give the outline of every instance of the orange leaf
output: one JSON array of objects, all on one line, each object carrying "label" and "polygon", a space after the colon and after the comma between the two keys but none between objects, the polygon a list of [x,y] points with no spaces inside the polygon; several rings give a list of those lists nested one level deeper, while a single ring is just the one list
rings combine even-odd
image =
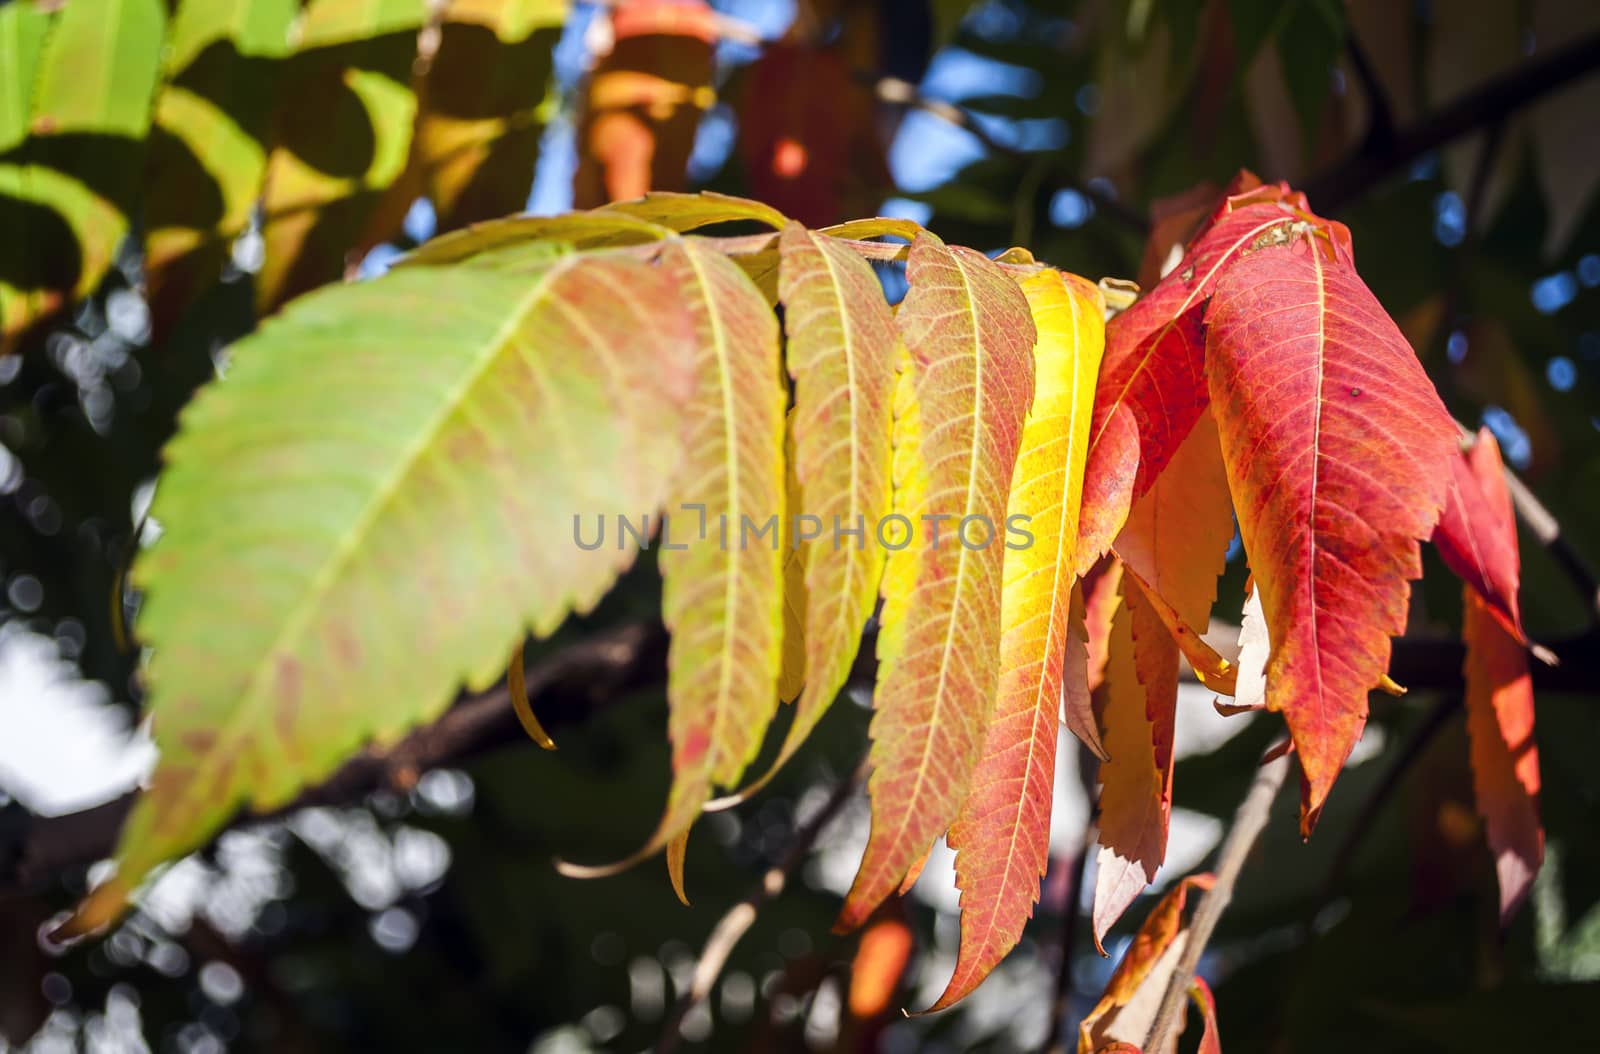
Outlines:
[{"label": "orange leaf", "polygon": [[1142,1042],[1162,998],[1187,936],[1183,913],[1190,890],[1211,890],[1215,877],[1208,872],[1181,878],[1151,911],[1109,981],[1100,1000],[1079,1025],[1079,1054],[1106,1049],[1106,1044],[1123,1043],[1135,1035]]},{"label": "orange leaf", "polygon": [[574,206],[588,208],[642,196],[647,190],[681,190],[700,117],[714,102],[712,79],[715,40],[715,14],[702,0],[640,0],[618,7],[611,15],[613,47],[598,59],[588,79],[578,134],[580,160],[574,179]]},{"label": "orange leaf", "polygon": [[[1070,619],[1081,473],[1096,374],[1103,345],[1103,300],[1095,287],[1080,278],[1045,268],[1020,280],[1036,324],[1035,391],[1011,482],[1007,518],[1026,516],[1032,544],[1006,550],[1001,604],[1000,677],[997,699],[968,797],[949,832],[961,897],[961,945],[953,976],[932,1010],[947,1008],[973,990],[1019,941],[1037,898],[1049,858],[1049,834],[1060,711],[1066,680],[1082,682],[1087,659],[1081,646],[1071,649]],[[1091,747],[1104,754],[1090,711],[1085,713]],[[1080,687],[1066,695],[1087,698]]]},{"label": "orange leaf", "polygon": [[865,928],[851,966],[848,999],[849,1014],[858,1020],[876,1017],[887,1009],[909,965],[914,944],[913,932],[902,917],[886,917]]},{"label": "orange leaf", "polygon": [[1226,553],[1234,531],[1233,512],[1215,418],[1204,413],[1149,491],[1133,505],[1126,524],[1115,543],[1116,553],[1145,586],[1161,596],[1193,634],[1204,635],[1209,627],[1210,614],[1216,595],[1216,579],[1224,570]]},{"label": "orange leaf", "polygon": [[[908,264],[910,289],[896,316],[901,335],[913,359],[913,382],[923,421],[920,449],[928,483],[922,515],[934,533],[920,552],[910,603],[916,614],[879,673],[872,727],[871,832],[863,861],[836,926],[842,930],[859,925],[877,904],[896,890],[911,867],[953,820],[967,793],[998,687],[1003,546],[994,531],[1003,531],[1008,494],[1025,416],[1032,401],[1034,327],[1027,302],[1014,281],[982,254],[947,246],[923,233],[912,244]],[[975,519],[991,526],[989,544],[973,547],[974,535],[961,533]]]},{"label": "orange leaf", "polygon": [[1202,1014],[1204,1031],[1197,1050],[1197,1054],[1221,1054],[1220,1035],[1216,1015],[1215,999],[1208,983],[1201,976],[1194,976],[1189,991],[1190,998]]},{"label": "orange leaf", "polygon": [[1121,605],[1121,581],[1124,571],[1121,560],[1113,555],[1103,559],[1082,578],[1082,590],[1084,597],[1084,619],[1087,659],[1087,689],[1092,692],[1101,686],[1106,672],[1112,622]]},{"label": "orange leaf", "polygon": [[1095,946],[1104,954],[1103,937],[1154,877],[1165,857],[1171,808],[1172,755],[1177,692],[1178,648],[1135,577],[1126,574],[1122,581],[1124,603],[1113,622],[1102,709],[1106,743],[1112,757],[1100,765],[1099,850],[1093,912]]},{"label": "orange leaf", "polygon": [[[1504,615],[1470,585],[1463,589],[1467,721],[1476,801],[1496,863],[1502,925],[1508,921],[1527,894],[1542,863],[1544,836],[1539,816],[1538,797],[1541,780],[1534,730],[1534,707],[1526,649],[1506,625]],[[1491,435],[1484,432],[1471,452],[1473,474],[1481,489],[1481,510],[1487,518],[1474,521],[1481,544],[1508,555],[1513,589],[1518,568],[1514,513],[1504,478],[1498,447]],[[1515,612],[1516,592],[1508,597]]]},{"label": "orange leaf", "polygon": [[[1432,539],[1445,563],[1483,598],[1517,640],[1524,640],[1517,600],[1520,577],[1519,557],[1514,519],[1508,521],[1504,514],[1510,510],[1498,444],[1487,428],[1483,428],[1472,448],[1452,460],[1445,504]],[[1497,497],[1506,503],[1503,510]]]},{"label": "orange leaf", "polygon": [[1418,540],[1430,535],[1442,505],[1450,458],[1455,457],[1455,428],[1411,348],[1351,267],[1328,259],[1320,242],[1291,232],[1291,244],[1268,245],[1235,261],[1220,280],[1208,311],[1207,376],[1243,540],[1261,598],[1272,649],[1267,665],[1267,706],[1284,713],[1304,772],[1301,832],[1308,834],[1334,780],[1365,726],[1368,694],[1386,676],[1392,636],[1404,631],[1409,582],[1421,572]]}]

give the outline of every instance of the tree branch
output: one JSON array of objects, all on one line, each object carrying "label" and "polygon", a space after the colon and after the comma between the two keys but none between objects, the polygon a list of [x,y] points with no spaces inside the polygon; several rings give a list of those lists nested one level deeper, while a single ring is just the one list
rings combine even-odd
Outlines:
[{"label": "tree branch", "polygon": [[[1016,149],[995,139],[969,111],[946,101],[933,99],[921,94],[915,85],[896,77],[882,77],[875,82],[874,89],[880,101],[925,112],[969,133],[990,153],[1015,160],[1032,160],[1041,156]],[[1142,235],[1148,232],[1149,224],[1144,214],[1113,197],[1084,183],[1070,180],[1059,184],[1060,188],[1074,190],[1090,201],[1096,209],[1123,226]]]},{"label": "tree branch", "polygon": [[1494,125],[1535,100],[1600,68],[1600,33],[1587,35],[1487,82],[1406,129],[1399,130],[1385,143],[1371,136],[1349,154],[1306,182],[1303,189],[1318,209],[1331,215],[1372,189],[1375,185],[1420,157],[1466,134]]},{"label": "tree branch", "polygon": [[727,911],[712,930],[696,963],[689,988],[682,994],[664,1028],[657,1045],[658,1054],[669,1054],[677,1048],[682,1038],[681,1025],[691,1012],[708,997],[733,950],[755,921],[760,907],[781,895],[793,870],[806,859],[822,832],[850,800],[866,776],[867,764],[864,760],[852,775],[839,782],[820,810],[795,832],[794,838],[778,863],[766,871],[746,897]]},{"label": "tree branch", "polygon": [[1185,947],[1169,983],[1143,1049],[1154,1052],[1166,1050],[1182,1015],[1197,965],[1216,926],[1232,897],[1235,885],[1246,860],[1269,819],[1272,803],[1285,781],[1290,765],[1290,756],[1286,753],[1263,763],[1239,808],[1219,853],[1215,883],[1203,896],[1191,922]]},{"label": "tree branch", "polygon": [[[408,791],[425,769],[464,762],[506,745],[527,741],[503,683],[484,693],[463,697],[437,721],[417,729],[390,748],[369,748],[349,759],[328,780],[307,789],[289,804],[268,814],[240,814],[230,826],[256,822],[309,806],[347,802],[384,787]],[[666,634],[657,623],[629,623],[604,630],[541,659],[528,669],[526,686],[553,727],[573,724],[607,700],[633,687],[659,679],[664,663]],[[137,792],[131,792],[100,806],[57,817],[33,817],[16,806],[0,830],[0,890],[35,889],[57,878],[64,871],[108,857]]]}]

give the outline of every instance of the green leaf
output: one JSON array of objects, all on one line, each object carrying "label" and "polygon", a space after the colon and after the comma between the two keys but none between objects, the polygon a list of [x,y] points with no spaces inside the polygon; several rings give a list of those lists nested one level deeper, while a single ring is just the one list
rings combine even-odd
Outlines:
[{"label": "green leaf", "polygon": [[[128,0],[115,4],[68,3],[56,14],[47,35],[40,40],[41,13],[35,5],[14,4],[7,8],[2,48],[17,57],[15,66],[8,62],[2,92],[16,97],[0,122],[0,143],[11,145],[0,157],[0,198],[4,200],[6,237],[0,247],[0,347],[10,347],[42,320],[93,290],[109,267],[127,227],[131,195],[136,189],[158,69],[166,13],[160,0]],[[18,143],[25,115],[28,139]]]},{"label": "green leaf", "polygon": [[151,513],[166,532],[135,564],[133,582],[146,593],[138,629],[152,653],[146,673],[160,764],[123,830],[115,879],[95,891],[68,928],[88,929],[113,917],[149,869],[203,843],[243,803],[259,811],[281,807],[370,739],[389,741],[445,709],[460,684],[482,689],[505,671],[505,657],[527,628],[546,635],[572,610],[587,611],[635,556],[632,547],[576,545],[577,516],[588,540],[594,517],[634,516],[659,504],[679,458],[679,411],[692,386],[695,346],[691,319],[661,269],[617,254],[564,254],[555,248],[442,269],[416,268],[315,293],[235,347],[226,379],[200,394],[170,447]]},{"label": "green leaf", "polygon": [[164,70],[167,82],[157,98],[146,181],[146,290],[158,328],[164,328],[203,290],[218,279],[233,241],[248,225],[261,190],[266,164],[273,94],[289,45],[288,34],[299,5],[293,0],[216,0],[180,4],[172,26]]},{"label": "green leaf", "polygon": [[257,304],[263,314],[298,294],[340,277],[367,249],[381,241],[398,222],[368,226],[386,190],[402,173],[408,160],[417,101],[410,79],[426,5],[424,0],[313,0],[305,13],[277,112],[278,140],[268,162],[262,231],[266,258],[257,279]]},{"label": "green leaf", "polygon": [[568,0],[479,0],[448,5],[439,27],[439,43],[422,84],[410,163],[411,176],[396,187],[405,191],[393,204],[404,211],[418,193],[433,202],[441,231],[504,215],[523,207],[531,188],[551,85],[552,51],[568,14]]}]

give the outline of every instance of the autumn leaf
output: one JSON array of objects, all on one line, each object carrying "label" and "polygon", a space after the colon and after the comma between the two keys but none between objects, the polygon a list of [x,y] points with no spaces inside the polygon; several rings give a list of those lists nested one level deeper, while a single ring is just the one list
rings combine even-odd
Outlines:
[{"label": "autumn leaf", "polygon": [[[877,279],[865,261],[835,240],[792,224],[782,232],[780,294],[785,310],[788,368],[795,381],[796,472],[801,502],[793,511],[813,538],[796,539],[804,568],[804,686],[792,724],[771,770],[776,771],[800,746],[840,690],[856,656],[862,630],[876,603],[886,551],[875,532],[891,506],[892,475],[890,434],[899,340],[893,317]],[[838,532],[842,529],[860,532],[853,539]]]},{"label": "autumn leaf", "polygon": [[1471,449],[1452,460],[1442,513],[1432,539],[1445,563],[1487,603],[1517,640],[1524,639],[1517,600],[1520,572],[1515,528],[1505,531],[1497,501],[1490,496],[1504,493],[1505,481],[1493,475],[1501,465],[1498,445],[1487,428],[1481,429]]},{"label": "autumn leaf", "polygon": [[684,461],[669,491],[660,560],[664,580],[663,617],[670,632],[668,695],[674,776],[663,818],[645,846],[622,862],[596,867],[563,864],[564,873],[581,878],[612,874],[656,852],[687,831],[717,787],[734,787],[759,748],[776,707],[783,632],[782,555],[776,542],[784,510],[784,389],[779,382],[779,333],[773,311],[739,267],[707,243],[691,238],[665,244],[660,261],[670,283],[687,302],[698,336],[698,386],[685,411]]},{"label": "autumn leaf", "polygon": [[1097,949],[1104,955],[1103,936],[1153,879],[1165,858],[1170,818],[1179,648],[1157,615],[1137,578],[1127,573],[1122,577],[1123,603],[1112,624],[1101,713],[1108,758],[1100,764],[1099,841],[1093,907],[1093,935]]},{"label": "autumn leaf", "polygon": [[[947,247],[930,235],[921,233],[911,247],[908,268],[910,289],[896,316],[901,335],[913,358],[913,380],[923,422],[920,447],[928,481],[922,515],[946,518],[929,524],[935,533],[921,550],[910,601],[918,617],[905,628],[903,641],[880,667],[872,727],[871,832],[863,861],[836,925],[843,930],[859,925],[877,904],[896,890],[908,871],[952,821],[966,796],[998,685],[1003,545],[993,532],[1003,531],[1008,492],[1026,414],[1032,401],[1034,328],[1026,299],[1012,279],[979,252]],[[971,548],[973,524],[990,527],[989,545]]]},{"label": "autumn leaf", "polygon": [[1200,637],[1208,631],[1211,610],[1216,598],[1216,580],[1225,568],[1226,553],[1234,532],[1233,512],[1216,423],[1211,415],[1203,414],[1148,492],[1134,504],[1113,548],[1128,569],[1138,576],[1143,585],[1163,598],[1188,630]]},{"label": "autumn leaf", "polygon": [[160,762],[121,833],[115,877],[96,889],[66,928],[79,933],[114,919],[149,869],[200,846],[243,805],[261,813],[284,806],[372,738],[390,742],[445,709],[462,683],[481,690],[504,674],[506,655],[527,630],[548,635],[571,610],[588,610],[634,557],[633,546],[575,544],[574,517],[633,515],[660,503],[680,455],[676,424],[693,385],[695,341],[681,295],[657,268],[619,256],[569,254],[550,246],[541,261],[521,252],[509,268],[491,254],[466,267],[402,269],[373,282],[336,286],[307,298],[235,346],[226,380],[201,392],[169,448],[152,509],[166,529],[133,566],[133,583],[145,593],[138,628],[151,653],[146,678]]},{"label": "autumn leaf", "polygon": [[587,80],[578,129],[579,164],[574,177],[574,204],[581,209],[638,197],[650,190],[681,190],[700,118],[716,100],[712,77],[716,38],[715,12],[700,0],[641,0],[616,7],[609,15],[612,43],[598,58]]},{"label": "autumn leaf", "polygon": [[[1534,706],[1526,647],[1508,625],[1503,613],[1470,584],[1463,590],[1466,702],[1475,798],[1496,863],[1501,924],[1505,926],[1527,895],[1543,861],[1544,835],[1539,816],[1540,766],[1534,734]],[[1481,501],[1471,534],[1480,550],[1500,554],[1499,567],[1513,614],[1519,574],[1515,519],[1496,440],[1485,430],[1469,453],[1471,475],[1457,481],[1464,487],[1475,483]]]},{"label": "autumn leaf", "polygon": [[1106,352],[1096,399],[1086,474],[1078,566],[1080,575],[1105,553],[1124,526],[1133,502],[1148,491],[1203,413],[1209,397],[1204,373],[1205,351],[1203,311],[1220,278],[1252,247],[1296,223],[1305,223],[1304,214],[1282,201],[1259,201],[1223,213],[1198,235],[1182,262],[1152,290],[1108,323]]},{"label": "autumn leaf", "polygon": [[1421,574],[1418,540],[1429,536],[1439,515],[1455,445],[1455,428],[1412,350],[1359,277],[1314,238],[1295,235],[1289,244],[1265,246],[1236,260],[1223,274],[1207,312],[1207,378],[1244,545],[1261,598],[1273,651],[1267,665],[1267,707],[1284,713],[1305,775],[1301,827],[1308,834],[1333,782],[1366,723],[1368,694],[1387,674],[1391,638],[1404,630],[1410,580]]},{"label": "autumn leaf", "polygon": [[[1065,679],[1085,680],[1087,655],[1076,648],[1074,669],[1066,670],[1082,472],[1094,386],[1104,339],[1103,300],[1096,287],[1078,277],[1043,267],[1020,281],[1035,324],[1034,393],[1011,481],[1006,517],[1025,516],[1032,544],[1005,550],[1001,601],[1000,678],[996,701],[969,793],[948,833],[961,895],[961,945],[951,981],[930,1010],[945,1009],[972,991],[1019,941],[1036,902],[1049,860],[1049,834],[1059,722]],[[1089,713],[1091,747],[1104,754]]]},{"label": "autumn leaf", "polygon": [[1211,890],[1215,876],[1204,873],[1181,878],[1151,911],[1113,973],[1100,1000],[1079,1025],[1079,1053],[1086,1054],[1105,1049],[1105,1045],[1119,1042],[1131,1044],[1143,1043],[1189,935],[1183,914],[1190,892]]}]

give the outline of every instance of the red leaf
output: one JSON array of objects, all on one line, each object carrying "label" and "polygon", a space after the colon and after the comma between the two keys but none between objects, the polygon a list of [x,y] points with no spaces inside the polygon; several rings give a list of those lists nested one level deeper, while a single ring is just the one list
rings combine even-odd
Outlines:
[{"label": "red leaf", "polygon": [[748,71],[737,148],[753,195],[808,226],[821,226],[873,211],[891,184],[872,86],[853,74],[843,50],[786,42],[769,43]]},{"label": "red leaf", "polygon": [[1445,563],[1489,604],[1517,640],[1524,640],[1517,600],[1520,576],[1518,549],[1514,519],[1509,518],[1510,507],[1498,445],[1487,428],[1481,430],[1473,448],[1452,460],[1444,507],[1432,539]]},{"label": "red leaf", "polygon": [[1343,763],[1361,734],[1367,717],[1367,693],[1386,676],[1393,636],[1404,630],[1410,579],[1421,575],[1418,540],[1430,534],[1439,514],[1455,444],[1455,428],[1409,345],[1352,268],[1326,258],[1320,242],[1297,236],[1291,244],[1266,246],[1237,260],[1222,278],[1208,310],[1207,374],[1243,541],[1261,597],[1272,647],[1267,666],[1267,706],[1284,713],[1304,772],[1301,832],[1308,833]]},{"label": "red leaf", "polygon": [[1220,277],[1244,254],[1295,222],[1307,222],[1306,215],[1281,202],[1257,202],[1229,212],[1232,202],[1224,202],[1222,215],[1199,235],[1182,263],[1145,296],[1108,323],[1105,354],[1092,422],[1081,517],[1078,572],[1082,575],[1106,551],[1123,527],[1133,502],[1149,490],[1203,412],[1209,398],[1204,373],[1203,310]]},{"label": "red leaf", "polygon": [[[1540,771],[1534,732],[1534,708],[1526,649],[1505,623],[1505,616],[1469,584],[1463,591],[1467,721],[1476,800],[1496,863],[1502,924],[1506,923],[1526,896],[1542,862],[1544,837],[1538,810]],[[1471,451],[1472,473],[1482,501],[1474,535],[1500,552],[1511,574],[1510,609],[1516,611],[1517,552],[1514,513],[1503,475],[1498,446],[1486,431]]]}]

